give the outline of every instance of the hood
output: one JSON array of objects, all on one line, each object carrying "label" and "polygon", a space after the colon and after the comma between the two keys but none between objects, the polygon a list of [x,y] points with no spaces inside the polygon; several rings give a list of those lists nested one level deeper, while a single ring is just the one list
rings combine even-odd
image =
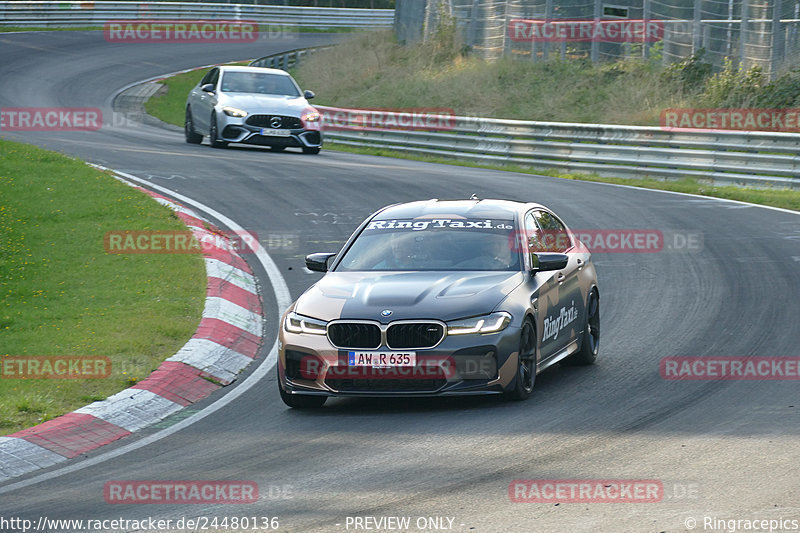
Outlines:
[{"label": "hood", "polygon": [[308,101],[302,97],[295,97],[272,95],[265,95],[245,93],[220,93],[225,96],[219,99],[219,105],[235,107],[246,111],[250,114],[260,114],[293,115],[299,117],[306,108],[310,107]]},{"label": "hood", "polygon": [[[377,320],[385,323],[403,319],[438,319],[443,321],[489,313],[515,288],[524,280],[522,272],[474,272],[349,272],[345,273],[329,272],[316,284],[310,288],[298,299],[295,311],[301,314],[328,321],[339,318]],[[387,309],[393,311],[390,317],[382,317],[380,312]]]}]

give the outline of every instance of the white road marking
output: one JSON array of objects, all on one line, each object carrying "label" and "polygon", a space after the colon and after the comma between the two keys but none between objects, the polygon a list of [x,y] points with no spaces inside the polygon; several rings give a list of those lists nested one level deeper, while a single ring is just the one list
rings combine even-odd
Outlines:
[{"label": "white road marking", "polygon": [[[74,139],[62,138],[54,138],[58,142],[96,147],[100,146],[120,152],[150,153],[164,155],[196,158],[200,157],[219,160],[244,161],[260,163],[264,162],[263,155],[272,153],[266,150],[241,150],[231,149],[226,152],[216,151],[212,152],[208,146],[204,145],[202,147],[209,148],[210,153],[206,154],[195,151],[187,152],[177,152],[158,149],[137,148],[120,146],[112,143],[99,143],[95,141],[78,141]],[[345,161],[329,158],[324,158],[325,166],[336,167],[376,168],[385,169],[386,164],[373,164]],[[413,167],[392,166],[392,169],[414,171],[419,169]],[[348,153],[331,150],[326,153],[331,155]],[[287,157],[287,154],[271,154],[277,157]],[[246,157],[247,152],[253,154],[253,157]],[[171,179],[173,178],[160,177],[160,179]],[[288,159],[284,160],[288,163],[293,160]],[[272,161],[283,161],[276,159]],[[167,131],[156,128],[160,131]],[[323,154],[325,150],[323,145]]]},{"label": "white road marking", "polygon": [[[756,207],[796,215],[800,215],[800,211],[796,211],[787,209],[741,201],[713,197],[709,197],[695,194],[673,191],[668,191],[656,189],[651,189],[629,185],[598,182],[583,182],[586,183],[594,183],[608,186],[615,187],[668,194],[686,196],[693,198],[701,199],[711,201],[739,204],[745,206]],[[553,178],[556,179],[564,179],[562,178]],[[723,207],[730,207],[728,206],[720,206]]]}]

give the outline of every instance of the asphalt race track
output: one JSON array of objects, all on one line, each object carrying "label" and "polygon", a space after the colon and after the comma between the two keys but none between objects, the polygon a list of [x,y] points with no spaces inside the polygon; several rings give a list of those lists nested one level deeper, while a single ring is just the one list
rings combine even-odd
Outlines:
[{"label": "asphalt race track", "polygon": [[[452,531],[723,531],[707,519],[800,520],[800,396],[797,380],[667,381],[659,375],[659,361],[665,356],[800,356],[800,216],[788,212],[696,197],[569,180],[322,151],[319,156],[235,146],[223,151],[185,143],[181,133],[123,121],[94,132],[3,133],[4,137],[33,143],[137,176],[192,198],[257,233],[295,297],[319,277],[303,269],[302,256],[315,251],[335,251],[362,218],[385,204],[418,199],[479,196],[535,200],[553,208],[575,229],[659,229],[667,238],[661,253],[595,254],[601,292],[602,334],[599,363],[588,368],[556,367],[540,375],[530,401],[507,404],[493,397],[426,399],[335,399],[318,411],[291,411],[280,402],[273,371],[225,406],[174,433],[106,460],[33,483],[41,471],[0,486],[0,517],[85,519],[278,516],[281,531],[354,531],[354,517],[410,517],[413,532],[420,517],[442,517]],[[248,44],[150,44],[105,42],[101,32],[0,33],[0,107],[98,107],[110,118],[112,96],[131,83],[177,70],[250,57],[331,41],[332,35],[283,36]],[[250,480],[259,484],[261,500],[249,505],[111,505],[104,502],[103,485],[110,480]],[[512,503],[508,485],[514,480],[660,480],[664,489],[662,501],[653,503]],[[274,344],[279,313],[269,280],[260,265],[253,262],[265,296],[266,331],[262,359]],[[164,423],[87,455],[96,458],[156,433],[187,414],[180,413]],[[236,384],[189,408],[193,414],[236,388]],[[86,460],[79,458],[53,468],[55,472]],[[692,248],[680,245],[688,234],[694,239]]]}]

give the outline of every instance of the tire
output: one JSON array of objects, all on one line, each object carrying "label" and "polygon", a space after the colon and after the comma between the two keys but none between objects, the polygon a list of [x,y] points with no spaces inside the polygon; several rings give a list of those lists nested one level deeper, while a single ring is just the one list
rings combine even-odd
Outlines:
[{"label": "tire", "polygon": [[586,312],[586,318],[584,326],[584,333],[581,348],[562,362],[568,365],[590,365],[595,362],[599,349],[600,330],[599,295],[594,288],[590,293],[587,299]]},{"label": "tire", "polygon": [[184,128],[185,138],[186,142],[192,144],[198,144],[202,143],[203,135],[196,133],[193,126],[193,122],[190,108],[187,106],[186,111]]},{"label": "tire", "polygon": [[229,145],[227,142],[219,140],[217,128],[217,124],[216,117],[214,113],[212,113],[210,124],[209,139],[211,147],[216,148],[225,148]]},{"label": "tire", "polygon": [[328,396],[306,395],[290,394],[286,393],[280,383],[280,377],[278,380],[278,387],[282,401],[288,406],[292,408],[304,409],[305,408],[321,408],[325,403]]},{"label": "tire", "polygon": [[302,150],[304,154],[318,154],[320,153],[321,147],[303,147]]},{"label": "tire", "polygon": [[535,327],[530,319],[526,319],[520,332],[520,344],[516,374],[511,388],[505,392],[505,398],[509,400],[519,401],[526,400],[530,395],[534,387],[536,376],[536,343],[537,341]]}]

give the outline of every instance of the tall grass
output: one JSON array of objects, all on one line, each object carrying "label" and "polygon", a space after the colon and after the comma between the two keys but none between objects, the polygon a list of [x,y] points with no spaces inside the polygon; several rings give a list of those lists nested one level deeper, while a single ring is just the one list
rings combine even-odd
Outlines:
[{"label": "tall grass", "polygon": [[585,60],[559,60],[535,63],[508,58],[490,64],[468,53],[454,32],[441,33],[427,43],[403,47],[395,41],[391,31],[366,34],[345,44],[314,55],[293,72],[301,86],[315,90],[320,104],[347,107],[449,107],[458,115],[549,121],[657,125],[661,110],[686,104],[677,83],[663,80],[660,63],[632,60],[596,66]]}]

